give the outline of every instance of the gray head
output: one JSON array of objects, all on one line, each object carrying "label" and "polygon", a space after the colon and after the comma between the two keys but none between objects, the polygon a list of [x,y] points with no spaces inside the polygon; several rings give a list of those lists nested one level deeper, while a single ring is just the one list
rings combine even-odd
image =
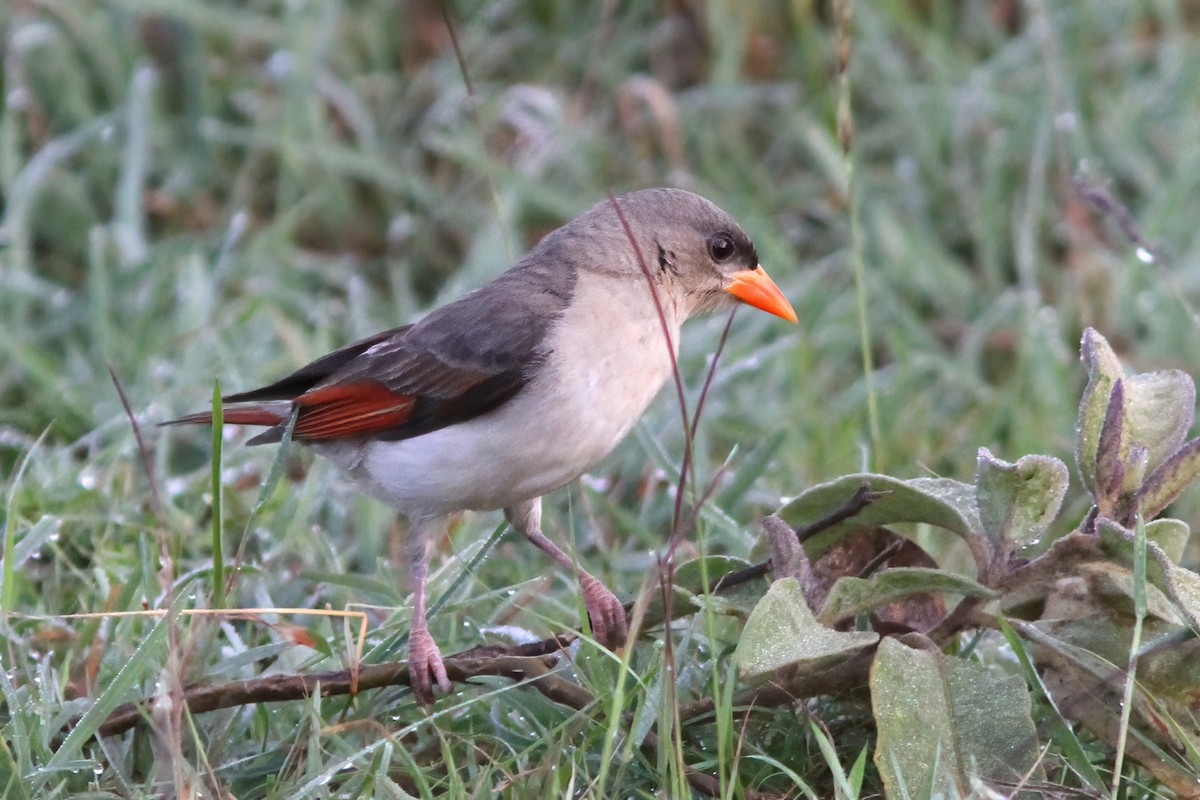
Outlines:
[{"label": "gray head", "polygon": [[795,316],[789,304],[759,266],[757,253],[747,234],[727,213],[697,194],[680,189],[660,188],[637,191],[614,199],[605,199],[577,218],[545,238],[535,252],[542,251],[560,263],[566,262],[578,269],[636,275],[647,269],[657,284],[682,298],[686,313],[708,310],[733,297],[794,321]]}]

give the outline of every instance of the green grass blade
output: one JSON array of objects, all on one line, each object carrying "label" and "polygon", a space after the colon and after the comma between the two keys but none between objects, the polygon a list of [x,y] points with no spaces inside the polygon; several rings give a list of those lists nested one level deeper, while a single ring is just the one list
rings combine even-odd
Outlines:
[{"label": "green grass blade", "polygon": [[149,671],[156,668],[153,660],[159,653],[169,627],[175,623],[174,617],[164,615],[144,637],[142,641],[110,682],[105,685],[95,700],[64,740],[47,765],[46,770],[60,769],[78,756],[83,746],[95,736],[100,726],[118,705],[128,701],[130,691],[141,682]]},{"label": "green grass blade", "polygon": [[1124,685],[1111,787],[1112,796],[1117,796],[1121,786],[1126,744],[1130,731],[1130,722],[1136,685],[1138,654],[1141,649],[1142,630],[1147,611],[1146,586],[1146,550],[1147,542],[1145,522],[1139,509],[1137,514],[1134,536],[1133,581],[1134,622]]},{"label": "green grass blade", "polygon": [[3,561],[3,569],[0,575],[0,615],[14,610],[15,597],[16,525],[15,500],[17,491],[32,457],[44,441],[49,431],[47,427],[39,436],[22,458],[10,483],[5,511]]}]

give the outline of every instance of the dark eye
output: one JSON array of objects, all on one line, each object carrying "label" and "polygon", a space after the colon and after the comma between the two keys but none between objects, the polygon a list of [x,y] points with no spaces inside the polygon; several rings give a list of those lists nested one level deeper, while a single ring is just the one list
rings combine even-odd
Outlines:
[{"label": "dark eye", "polygon": [[726,261],[734,256],[737,251],[736,245],[730,236],[724,233],[715,235],[708,240],[708,251],[713,260],[719,263]]}]

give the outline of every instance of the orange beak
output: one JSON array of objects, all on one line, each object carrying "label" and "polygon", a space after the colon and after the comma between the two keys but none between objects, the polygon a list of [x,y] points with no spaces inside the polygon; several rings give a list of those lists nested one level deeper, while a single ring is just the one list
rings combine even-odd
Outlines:
[{"label": "orange beak", "polygon": [[794,323],[798,323],[798,318],[792,306],[775,283],[759,265],[754,268],[735,273],[731,276],[732,282],[724,289],[745,303]]}]

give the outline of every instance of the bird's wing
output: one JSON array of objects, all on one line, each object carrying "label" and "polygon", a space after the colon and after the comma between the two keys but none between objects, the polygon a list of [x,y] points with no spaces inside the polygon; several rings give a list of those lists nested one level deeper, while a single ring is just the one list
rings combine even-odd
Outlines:
[{"label": "bird's wing", "polygon": [[[574,278],[547,281],[544,269],[514,269],[483,289],[437,310],[417,324],[386,331],[351,344],[310,363],[269,386],[223,398],[233,406],[224,412],[226,422],[271,426],[249,443],[258,444],[281,440],[288,418],[276,401],[290,401],[297,417],[293,433],[295,440],[313,442],[368,435],[385,441],[411,438],[488,413],[504,403],[528,383],[548,353],[543,345],[547,332],[569,302]],[[174,421],[180,423],[209,422],[212,415],[200,413]]]},{"label": "bird's wing", "polygon": [[[316,441],[369,434],[382,440],[396,440],[414,437],[485,414],[513,396],[524,386],[540,359],[534,347],[511,348],[500,354],[494,351],[482,355],[469,349],[429,348],[409,329],[362,352],[291,400],[299,412],[293,434],[300,441]],[[255,439],[265,441],[275,433],[274,429]]]},{"label": "bird's wing", "polygon": [[250,391],[229,395],[223,398],[224,403],[239,403],[261,401],[292,400],[327,378],[374,346],[402,335],[413,326],[407,325],[384,331],[351,343],[316,360],[269,385]]}]

